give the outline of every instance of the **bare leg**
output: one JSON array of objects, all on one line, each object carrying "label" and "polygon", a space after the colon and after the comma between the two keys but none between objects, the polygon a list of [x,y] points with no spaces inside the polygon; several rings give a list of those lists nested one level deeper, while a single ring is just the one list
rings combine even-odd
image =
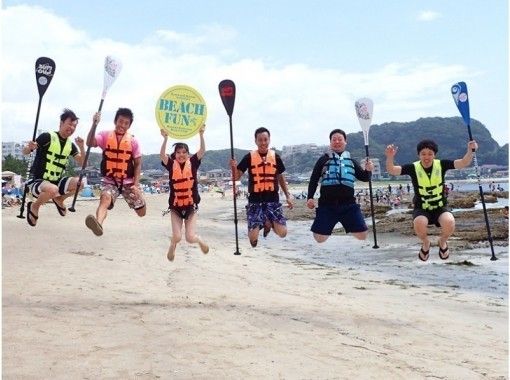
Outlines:
[{"label": "bare leg", "polygon": [[287,234],[287,226],[274,222],[273,223],[273,229],[274,231],[279,237],[284,238]]},{"label": "bare leg", "polygon": [[[428,252],[430,248],[430,241],[427,234],[428,220],[425,216],[421,215],[413,219],[413,224],[416,235],[421,240],[422,244],[421,250],[420,254],[421,254],[420,258],[425,262],[428,258]],[[426,252],[426,254],[422,254],[422,252]]]},{"label": "bare leg", "polygon": [[173,261],[175,256],[175,250],[178,242],[180,242],[182,238],[182,229],[183,221],[181,217],[175,212],[171,211],[170,214],[171,216],[172,234],[170,245],[167,253],[167,257],[169,261]]},{"label": "bare leg", "polygon": [[252,247],[256,247],[257,245],[260,229],[257,227],[258,228],[254,228],[248,231],[248,235],[250,243]]},{"label": "bare leg", "polygon": [[195,232],[196,228],[196,223],[197,213],[193,212],[184,222],[185,226],[185,237],[187,242],[193,244],[198,243],[203,254],[207,254],[209,251],[209,246],[204,242],[201,239]]},{"label": "bare leg", "polygon": [[352,233],[352,236],[359,240],[365,240],[367,238],[368,234],[368,230],[366,231],[360,232],[356,232]]},{"label": "bare leg", "polygon": [[58,188],[57,186],[47,181],[43,181],[40,186],[40,193],[36,201],[33,202],[31,206],[31,212],[36,216],[38,216],[39,208],[47,202],[52,199],[59,195]]},{"label": "bare leg", "polygon": [[438,221],[441,227],[441,234],[438,243],[439,248],[441,249],[440,254],[440,258],[447,259],[449,255],[447,242],[449,238],[455,230],[455,220],[453,215],[449,212],[444,212],[439,216]]},{"label": "bare leg", "polygon": [[329,235],[323,235],[315,233],[313,233],[313,236],[315,240],[319,243],[325,242],[329,237]]}]

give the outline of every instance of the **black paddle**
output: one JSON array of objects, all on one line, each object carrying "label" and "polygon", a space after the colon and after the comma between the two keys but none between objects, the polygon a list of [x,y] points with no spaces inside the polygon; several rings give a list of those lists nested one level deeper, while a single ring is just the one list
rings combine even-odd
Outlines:
[{"label": "black paddle", "polygon": [[[451,92],[457,107],[468,129],[469,141],[473,140],[470,124],[469,102],[466,82],[458,82],[451,87]],[[486,227],[491,251],[491,260],[497,260],[494,250],[492,237],[486,207],[479,171],[476,152],[473,148],[473,159],[479,190],[481,201],[482,203]]]},{"label": "black paddle", "polygon": [[[104,101],[108,90],[115,80],[121,71],[122,65],[120,61],[108,55],[105,59],[104,68],[105,72],[104,73],[103,89],[101,98],[97,113],[98,112],[101,112]],[[91,147],[89,141],[87,141],[87,148],[85,156],[83,161],[82,168],[80,172],[78,181],[72,203],[68,210],[75,213],[75,205],[82,181],[90,152]],[[91,128],[90,136],[94,136],[97,125],[94,122]]]},{"label": "black paddle", "polygon": [[[41,105],[42,99],[54,75],[56,66],[54,61],[50,58],[46,57],[41,57],[36,60],[35,69],[36,80],[39,96],[39,98],[35,122],[32,139],[31,141],[35,141],[37,130]],[[21,218],[25,218],[23,214],[25,206],[26,195],[28,191],[28,187],[27,183],[29,179],[31,166],[32,164],[33,153],[31,152],[28,159],[28,164],[23,195],[22,198],[20,208],[20,214],[16,217]]]},{"label": "black paddle", "polygon": [[[234,159],[233,131],[232,126],[232,117],[234,105],[235,101],[236,91],[235,85],[233,81],[227,79],[223,80],[219,83],[219,93],[222,100],[224,106],[229,117],[230,133],[231,159]],[[240,255],[238,241],[238,225],[236,197],[235,172],[233,167],[232,169],[232,178],[233,194],[234,214],[235,234],[236,250],[233,255]]]}]

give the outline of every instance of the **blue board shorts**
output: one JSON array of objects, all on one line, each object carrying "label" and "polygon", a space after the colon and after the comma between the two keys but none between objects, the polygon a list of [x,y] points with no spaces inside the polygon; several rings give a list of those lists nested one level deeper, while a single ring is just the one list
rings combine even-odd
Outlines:
[{"label": "blue board shorts", "polygon": [[359,205],[355,203],[350,204],[332,205],[319,205],[316,209],[316,216],[311,228],[312,232],[322,235],[331,235],[335,225],[339,222],[341,223],[346,233],[354,233],[367,231],[368,229]]},{"label": "blue board shorts", "polygon": [[246,206],[246,210],[248,225],[248,231],[257,228],[262,229],[266,221],[274,222],[281,225],[286,225],[286,219],[283,214],[282,204],[279,202],[262,202],[258,203],[248,203]]}]

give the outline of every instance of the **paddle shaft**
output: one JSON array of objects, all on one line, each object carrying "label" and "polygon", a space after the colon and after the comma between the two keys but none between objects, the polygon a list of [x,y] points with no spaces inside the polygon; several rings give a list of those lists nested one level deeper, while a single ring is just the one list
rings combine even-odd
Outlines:
[{"label": "paddle shaft", "polygon": [[[27,170],[25,180],[25,184],[22,198],[20,208],[20,212],[17,218],[25,218],[23,214],[24,213],[25,205],[26,195],[28,191],[28,186],[27,184],[29,179],[33,156],[33,152],[30,152],[28,159]],[[35,141],[36,137],[39,118],[43,95],[40,95],[39,98],[37,110],[36,115],[36,119],[33,134],[32,141]]]},{"label": "paddle shaft", "polygon": [[[372,248],[376,249],[379,248],[377,241],[376,227],[374,211],[373,196],[372,183],[371,176],[372,178],[372,174],[370,171],[369,184],[369,191],[370,201],[371,213],[372,225],[374,240],[374,244]],[[368,161],[369,157],[369,150],[368,145],[365,145],[365,149],[367,161]]]},{"label": "paddle shaft", "polygon": [[[235,250],[234,255],[240,255],[238,239],[238,228],[237,205],[236,183],[235,174],[235,168],[232,168],[232,178],[233,194],[234,214],[235,236],[236,252]],[[231,154],[231,158],[234,159],[234,152],[233,137],[232,118],[231,114],[227,116],[229,116],[230,138]]]},{"label": "paddle shaft", "polygon": [[[68,210],[75,213],[75,205],[77,198],[82,182],[83,177],[85,173],[85,170],[90,152],[91,146],[89,141],[87,141],[87,148],[86,153],[84,158],[76,187],[75,194],[74,194],[72,203]],[[92,138],[94,136],[97,125],[93,123],[90,134]],[[97,113],[101,112],[104,101],[104,96],[100,102]]]},{"label": "paddle shaft", "polygon": [[[479,190],[484,216],[487,233],[491,251],[491,259],[489,259],[493,261],[498,259],[495,255],[493,244],[493,240],[490,227],[483,191],[480,177],[478,164],[477,159],[476,150],[472,148],[473,155],[473,159]],[[468,133],[470,141],[474,141],[473,140],[471,129],[469,124],[467,124]]]}]

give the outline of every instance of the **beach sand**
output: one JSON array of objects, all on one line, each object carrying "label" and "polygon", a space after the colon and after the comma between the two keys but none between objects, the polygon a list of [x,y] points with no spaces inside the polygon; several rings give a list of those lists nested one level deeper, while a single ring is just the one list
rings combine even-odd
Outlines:
[{"label": "beach sand", "polygon": [[[442,286],[444,271],[439,271],[432,282],[391,281],[375,271],[362,271],[359,267],[322,265],[297,259],[288,252],[301,249],[302,243],[292,238],[294,231],[305,226],[289,220],[289,236],[282,240],[270,235],[269,239],[260,239],[258,248],[249,247],[244,218],[239,219],[239,241],[241,256],[234,256],[235,244],[231,201],[206,193],[202,198],[198,225],[200,234],[210,245],[210,253],[204,256],[197,247],[184,242],[178,245],[174,263],[166,259],[170,235],[170,215],[162,216],[167,200],[166,195],[147,196],[148,210],[146,217],[140,219],[121,199],[106,220],[103,237],[96,237],[84,225],[86,215],[95,211],[97,201],[78,201],[76,212],[61,218],[51,203],[42,208],[36,229],[17,217],[18,208],[2,209],[3,290],[3,340],[2,369],[4,379],[390,379],[508,379],[508,295]],[[416,259],[416,238],[403,239],[394,235],[380,235],[380,242],[396,241],[409,247],[409,254],[398,250],[398,264],[416,271],[417,281],[422,270],[433,276],[434,268],[447,265],[438,259],[434,247],[428,264]],[[323,255],[343,255],[346,249],[340,244],[336,253],[330,247],[347,240],[352,254],[371,251],[370,242],[357,242],[353,238],[332,236]],[[495,262],[480,258],[480,266],[490,273],[493,262],[500,268],[508,267],[507,251]],[[322,248],[310,236],[308,244],[320,256]],[[507,282],[508,270],[501,270],[504,277],[493,280]],[[390,248],[384,254],[395,258]]]}]

